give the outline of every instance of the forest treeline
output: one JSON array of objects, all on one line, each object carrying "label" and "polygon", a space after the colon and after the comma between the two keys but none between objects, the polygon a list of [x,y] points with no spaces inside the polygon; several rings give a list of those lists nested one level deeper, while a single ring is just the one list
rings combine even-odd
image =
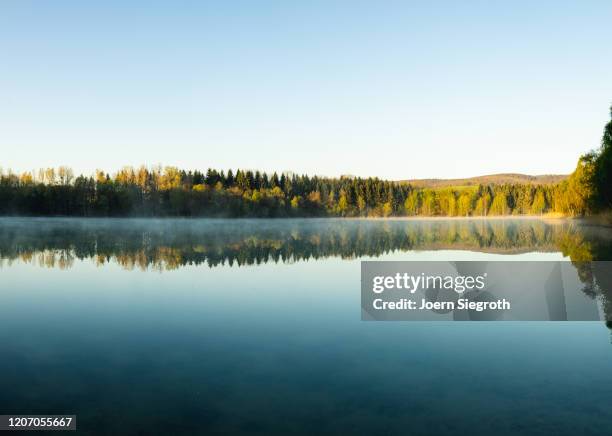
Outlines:
[{"label": "forest treeline", "polygon": [[584,207],[577,198],[571,199],[563,185],[534,186],[530,185],[485,185],[461,188],[425,189],[378,179],[344,178],[339,179],[281,174],[269,174],[244,170],[224,172],[210,169],[206,172],[181,170],[173,167],[159,168],[124,168],[113,176],[99,171],[95,177],[74,176],[69,168],[42,170],[35,178],[31,173],[2,175],[0,181],[0,213],[7,215],[53,216],[187,216],[244,217],[336,216],[348,217],[429,216],[475,216],[525,214],[541,214],[553,211],[575,214],[581,213]]},{"label": "forest treeline", "polygon": [[353,217],[426,216],[489,216],[558,213],[568,215],[582,215],[609,209],[612,205],[612,120],[606,125],[600,149],[581,156],[575,170],[567,180],[551,185],[513,184],[485,185],[431,189],[375,178],[330,178],[304,175],[268,173],[241,169],[224,172],[213,169],[205,171],[186,171],[174,167],[138,168],[126,167],[112,175],[99,170],[94,176],[75,176],[72,170],[64,167],[17,174],[0,172],[0,215],[52,216],[190,216],[227,217],[291,217],[330,216]]}]

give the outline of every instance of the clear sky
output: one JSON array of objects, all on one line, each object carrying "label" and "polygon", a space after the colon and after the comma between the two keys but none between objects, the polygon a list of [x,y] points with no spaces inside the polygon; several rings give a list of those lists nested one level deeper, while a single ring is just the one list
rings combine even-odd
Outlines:
[{"label": "clear sky", "polygon": [[272,1],[46,1],[8,0],[0,2],[0,166],[20,171],[64,164],[86,174],[99,167],[111,172],[124,165],[161,164],[192,168],[251,168],[336,176],[343,174],[389,178],[458,177],[507,172],[535,174],[571,172],[579,154],[598,146],[612,99],[612,1],[598,1]]}]

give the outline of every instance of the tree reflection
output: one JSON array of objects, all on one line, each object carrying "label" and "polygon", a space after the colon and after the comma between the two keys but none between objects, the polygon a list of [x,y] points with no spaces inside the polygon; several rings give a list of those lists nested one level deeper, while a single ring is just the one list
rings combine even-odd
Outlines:
[{"label": "tree reflection", "polygon": [[71,268],[76,261],[91,260],[97,265],[113,263],[129,270],[174,270],[186,265],[205,265],[209,267],[257,265],[269,263],[308,261],[331,257],[350,259],[381,256],[388,253],[427,250],[464,250],[502,254],[514,254],[530,252],[560,252],[574,264],[587,296],[600,299],[608,324],[612,326],[612,271],[599,261],[612,260],[612,229],[585,225],[577,221],[560,220],[548,221],[534,219],[382,220],[305,219],[297,220],[194,220],[31,219],[1,219],[0,224],[0,266],[17,261],[39,265],[43,267],[64,269]]},{"label": "tree reflection", "polygon": [[[70,268],[75,260],[91,259],[98,265],[114,262],[128,269],[147,269],[170,270],[186,265],[229,266],[256,265],[269,262],[292,262],[331,257],[352,258],[381,256],[387,253],[424,250],[465,250],[504,254],[515,254],[529,252],[560,252],[574,262],[612,259],[612,232],[567,221],[517,220],[394,220],[390,221],[325,219],[283,220],[94,220],[60,219],[54,220],[13,219],[0,221],[0,259],[4,262],[20,261],[55,268]],[[591,272],[585,269],[580,274],[587,283]]]}]

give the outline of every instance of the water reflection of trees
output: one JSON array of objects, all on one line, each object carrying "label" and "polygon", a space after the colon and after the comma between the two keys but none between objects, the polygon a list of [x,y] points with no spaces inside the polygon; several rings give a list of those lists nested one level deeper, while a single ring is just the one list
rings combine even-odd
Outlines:
[{"label": "water reflection of trees", "polygon": [[328,219],[284,220],[156,220],[2,219],[0,223],[0,266],[18,261],[53,268],[66,269],[72,267],[76,260],[91,260],[98,265],[113,263],[127,269],[173,270],[185,265],[230,266],[257,265],[269,262],[291,262],[332,257],[346,258],[375,257],[392,252],[452,249],[504,254],[514,254],[526,252],[560,252],[572,261],[584,286],[583,291],[588,296],[599,299],[608,323],[612,328],[612,270],[600,261],[612,260],[612,229],[585,226],[572,221],[512,220],[396,220],[386,221]]},{"label": "water reflection of trees", "polygon": [[[127,268],[170,270],[185,265],[256,265],[269,262],[293,262],[330,257],[353,258],[368,256],[374,257],[397,251],[454,249],[506,254],[560,251],[574,262],[612,259],[610,236],[601,237],[600,231],[567,221],[549,222],[538,220],[441,220],[419,221],[394,220],[390,221],[358,220],[86,220],[60,219],[54,220],[12,219],[0,221],[0,261],[5,262],[21,261],[56,268],[70,268],[76,260],[90,259],[100,265],[112,262]],[[584,271],[586,280],[589,273]]]},{"label": "water reflection of trees", "polygon": [[560,251],[571,260],[583,285],[583,292],[588,296],[594,299],[599,298],[606,321],[606,325],[612,329],[612,269],[608,261],[612,260],[612,229],[604,230],[594,227],[584,229],[580,232],[569,235],[565,235],[559,244]]}]

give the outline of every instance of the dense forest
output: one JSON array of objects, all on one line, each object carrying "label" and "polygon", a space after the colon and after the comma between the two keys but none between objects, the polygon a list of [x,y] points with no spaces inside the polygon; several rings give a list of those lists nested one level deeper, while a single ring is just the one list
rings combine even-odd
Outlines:
[{"label": "dense forest", "polygon": [[0,172],[0,215],[52,216],[190,216],[227,217],[300,217],[323,216],[358,217],[418,216],[490,216],[557,213],[567,215],[584,215],[610,209],[612,204],[612,120],[605,126],[601,148],[581,157],[575,170],[568,179],[558,183],[541,185],[525,184],[493,184],[436,188],[424,188],[405,183],[381,180],[377,178],[334,178],[289,174],[270,174],[248,170],[228,170],[186,171],[174,167],[138,168],[125,167],[112,176],[100,170],[93,176],[74,176],[73,171],[65,167],[45,169],[35,173]]}]

